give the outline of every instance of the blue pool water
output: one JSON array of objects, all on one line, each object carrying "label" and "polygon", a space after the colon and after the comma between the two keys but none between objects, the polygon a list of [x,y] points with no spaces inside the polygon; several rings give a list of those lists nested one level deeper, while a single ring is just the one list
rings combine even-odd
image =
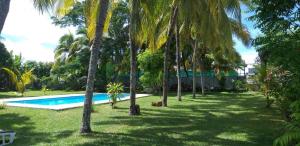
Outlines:
[{"label": "blue pool water", "polygon": [[[44,105],[58,105],[69,104],[80,103],[84,102],[84,95],[78,95],[74,96],[61,97],[53,98],[47,98],[39,99],[27,100],[11,101],[8,103],[16,103],[27,104]],[[104,93],[96,93],[98,94],[94,94],[93,98],[93,102],[100,101],[108,100],[109,99],[108,94]],[[130,94],[126,93],[122,93],[121,98],[121,99],[124,98]]]}]

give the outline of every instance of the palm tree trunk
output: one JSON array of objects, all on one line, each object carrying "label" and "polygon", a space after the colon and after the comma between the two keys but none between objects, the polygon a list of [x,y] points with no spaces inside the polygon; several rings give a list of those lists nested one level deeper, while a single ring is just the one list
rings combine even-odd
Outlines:
[{"label": "palm tree trunk", "polygon": [[130,60],[131,64],[130,71],[130,100],[129,115],[139,115],[140,113],[140,109],[138,105],[136,105],[136,88],[137,76],[136,72],[137,68],[137,51],[138,47],[135,41],[136,34],[133,33],[137,31],[136,28],[137,23],[139,14],[139,12],[140,6],[138,1],[137,0],[133,0],[132,3],[132,8],[130,16],[129,36],[130,42]]},{"label": "palm tree trunk", "polygon": [[193,90],[192,88],[193,95],[193,98],[196,98],[196,46],[197,48],[196,43],[197,43],[195,40],[195,44],[193,46],[193,50],[192,65],[192,71],[193,71],[192,75],[193,83],[193,88],[192,86]]},{"label": "palm tree trunk", "polygon": [[179,31],[179,25],[177,21],[176,32],[176,61],[177,65],[176,63],[177,67],[177,84],[178,86],[177,91],[177,95],[178,101],[182,101],[181,94],[181,84],[180,69],[180,46]]},{"label": "palm tree trunk", "polygon": [[203,97],[205,94],[205,90],[204,89],[205,85],[203,77],[204,65],[203,59],[204,61],[203,56],[204,55],[201,55],[200,62],[200,67],[201,75],[200,73],[201,83],[201,87],[202,93],[201,91],[202,95]]},{"label": "palm tree trunk", "polygon": [[10,4],[10,0],[0,0],[0,34],[1,34],[6,18],[9,11]]},{"label": "palm tree trunk", "polygon": [[167,43],[167,44],[165,48],[164,57],[164,67],[163,84],[163,95],[162,106],[166,107],[167,105],[168,87],[168,69],[169,65],[168,64],[170,44],[171,45],[173,31],[175,27],[177,16],[178,11],[178,7],[177,6],[173,6],[172,11],[172,15],[169,24],[169,28],[167,38],[168,36]]},{"label": "palm tree trunk", "polygon": [[130,59],[131,63],[130,72],[130,109],[129,114],[132,115],[139,115],[140,113],[139,109],[136,104],[136,83],[137,79],[136,75],[137,65],[137,48],[135,44],[131,40],[130,53]]},{"label": "palm tree trunk", "polygon": [[181,64],[183,64],[183,68],[185,72],[187,78],[189,78],[189,74],[188,73],[187,68],[184,62]]},{"label": "palm tree trunk", "polygon": [[93,91],[94,87],[94,83],[97,66],[97,64],[99,56],[101,41],[104,26],[107,14],[108,7],[109,3],[109,0],[101,0],[99,4],[100,11],[99,14],[96,24],[95,38],[94,38],[92,46],[89,66],[87,83],[86,88],[85,98],[83,112],[82,122],[82,126],[80,132],[83,133],[88,133],[92,132],[90,125],[91,116],[92,104]]}]

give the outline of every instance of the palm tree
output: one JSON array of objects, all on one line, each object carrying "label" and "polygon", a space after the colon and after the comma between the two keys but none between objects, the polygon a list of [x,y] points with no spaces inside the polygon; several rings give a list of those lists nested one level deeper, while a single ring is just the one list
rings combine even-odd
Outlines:
[{"label": "palm tree", "polygon": [[[222,52],[222,54],[226,56],[227,61],[230,61],[228,62],[233,64],[237,63],[235,62],[238,55],[238,54],[235,49],[236,48],[224,46],[216,47],[219,49],[214,51],[209,48],[205,46],[204,46],[200,48],[199,52],[200,52],[199,56],[200,56],[199,62],[200,70],[201,90],[202,96],[206,95],[205,94],[205,81],[203,75],[204,69],[205,71],[204,64],[204,60],[207,54],[210,52],[214,54],[215,54],[220,51]],[[251,38],[249,33],[246,27],[241,24],[242,23],[238,20],[230,18],[229,20],[230,26],[231,31],[233,35],[234,35],[239,39],[240,39],[245,46],[249,46]]]},{"label": "palm tree", "polygon": [[231,36],[232,36],[229,22],[229,18],[226,11],[230,11],[238,17],[240,9],[236,3],[231,4],[231,0],[204,1],[184,0],[186,1],[175,0],[171,0],[164,3],[172,6],[170,11],[157,10],[159,11],[168,13],[170,14],[164,14],[157,16],[156,20],[160,20],[162,16],[168,16],[169,20],[167,26],[167,33],[164,32],[166,37],[165,42],[166,42],[164,56],[164,69],[163,92],[163,106],[167,106],[168,80],[168,61],[170,45],[174,31],[177,15],[180,15],[178,20],[184,29],[189,29],[190,34],[183,37],[191,37],[191,35],[194,40],[198,40],[203,43],[209,47],[214,47],[222,45],[228,47],[233,45]]},{"label": "palm tree", "polygon": [[26,85],[30,84],[35,77],[32,73],[33,70],[30,70],[26,71],[22,74],[18,71],[15,72],[7,68],[2,68],[2,70],[3,70],[9,75],[11,80],[14,85],[15,83],[15,86],[18,92],[23,96],[26,88]]},{"label": "palm tree", "polygon": [[[247,1],[231,0],[225,0],[221,1],[209,1],[208,5],[214,6],[211,10],[215,16],[211,17],[213,21],[214,19],[219,20],[220,23],[214,24],[214,20],[213,23],[206,25],[213,28],[207,30],[212,30],[214,31],[206,34],[208,35],[203,35],[201,28],[195,29],[193,30],[201,30],[193,33],[197,33],[194,38],[200,40],[203,44],[199,49],[200,57],[199,62],[201,74],[200,74],[202,94],[203,96],[205,91],[204,89],[205,85],[203,76],[204,66],[203,62],[208,52],[210,52],[210,48],[218,48],[224,52],[228,51],[234,53],[235,51],[233,47],[232,38],[232,34],[240,38],[245,45],[249,45],[250,41],[250,37],[249,33],[246,28],[242,25],[241,21],[241,17],[240,2],[244,3],[244,4],[248,5]],[[220,32],[217,36],[212,33],[215,31]],[[218,39],[211,39],[215,37],[222,37]],[[213,42],[213,40],[218,40],[220,41]],[[196,82],[194,77],[193,83]],[[202,36],[207,36],[203,38]],[[231,15],[231,17],[228,16]]]},{"label": "palm tree", "polygon": [[192,88],[193,98],[196,98],[196,61],[197,63],[196,58],[197,44],[197,40],[195,40],[195,42],[193,46],[192,62],[192,77],[193,83],[191,84],[193,84]]},{"label": "palm tree", "polygon": [[68,57],[69,53],[69,52],[71,49],[71,47],[74,42],[74,35],[71,33],[67,34],[66,34],[62,36],[59,40],[59,44],[55,49],[54,51],[55,55],[55,61],[56,63],[60,63],[65,62]]},{"label": "palm tree", "polygon": [[176,41],[176,60],[177,76],[177,95],[178,101],[182,101],[181,94],[181,83],[180,68],[181,57],[180,52],[180,30],[178,22],[177,21],[176,30],[176,37],[175,35]]},{"label": "palm tree", "polygon": [[104,27],[107,15],[109,3],[109,0],[101,0],[98,4],[100,9],[96,23],[95,35],[92,46],[90,60],[89,66],[87,83],[86,90],[84,105],[83,115],[82,122],[81,133],[89,133],[91,132],[90,121],[91,117],[92,101],[94,87],[94,83],[97,65],[98,60],[99,56],[101,42],[101,38],[103,34]]},{"label": "palm tree", "polygon": [[204,90],[205,86],[203,74],[204,70],[204,61],[206,54],[208,50],[206,47],[201,47],[201,49],[199,49],[199,57],[200,55],[199,62],[200,76],[201,90],[202,96],[204,96],[205,88]]},{"label": "palm tree", "polygon": [[66,61],[69,62],[75,59],[76,57],[76,56],[80,55],[85,51],[91,51],[89,50],[90,48],[90,44],[89,40],[87,36],[86,29],[84,28],[79,28],[81,29],[77,30],[76,35],[77,33],[78,37],[76,37],[69,48],[67,59]]},{"label": "palm tree", "polygon": [[168,61],[169,57],[169,53],[171,42],[172,36],[176,23],[176,21],[178,13],[178,7],[175,5],[173,5],[172,10],[171,18],[169,22],[169,26],[170,26],[168,31],[167,38],[167,43],[164,52],[164,68],[163,85],[163,96],[162,105],[166,107],[167,105],[168,87],[168,74],[169,66]]},{"label": "palm tree", "polygon": [[85,28],[79,28],[81,29],[77,30],[76,35],[79,37],[76,37],[71,33],[63,35],[59,40],[59,44],[58,45],[55,49],[54,51],[55,55],[55,65],[60,65],[61,63],[73,61],[72,60],[83,51],[91,49],[90,48],[90,43],[87,36]]},{"label": "palm tree", "polygon": [[140,109],[138,105],[136,105],[136,87],[137,77],[136,73],[137,67],[137,50],[139,46],[138,45],[138,34],[141,29],[140,14],[139,15],[140,5],[140,1],[138,0],[131,0],[130,2],[131,6],[130,19],[130,24],[129,29],[130,37],[130,100],[129,115],[139,115],[140,113]]},{"label": "palm tree", "polygon": [[[199,61],[201,73],[201,80],[202,94],[204,94],[204,83],[202,70],[204,69],[202,64],[203,60],[203,53],[199,49],[203,47],[205,44],[209,46],[213,46],[222,44],[230,46],[232,41],[231,38],[231,34],[228,28],[223,29],[219,26],[228,27],[228,19],[223,7],[221,7],[220,3],[209,1],[207,3],[203,2],[198,2],[198,7],[202,6],[205,11],[200,11],[196,9],[195,14],[188,17],[181,16],[182,19],[180,21],[185,25],[185,37],[188,39],[192,38],[194,40],[185,42],[192,42],[193,50],[192,64],[193,68],[193,98],[197,97],[196,96],[196,72],[197,52],[199,52],[202,57],[200,57]],[[187,10],[192,9],[195,4],[186,2],[182,4],[187,8],[191,8]],[[181,13],[187,15],[188,13],[185,8],[185,12]],[[215,40],[220,40],[219,42]]]},{"label": "palm tree", "polygon": [[10,4],[10,0],[0,0],[0,34],[1,34],[6,18],[9,11]]},{"label": "palm tree", "polygon": [[[94,87],[94,83],[97,65],[100,51],[101,41],[103,31],[108,28],[104,28],[108,23],[107,18],[108,14],[109,0],[86,0],[85,3],[87,29],[87,33],[89,38],[92,42],[91,49],[91,53],[89,66],[87,83],[84,104],[82,122],[80,133],[88,133],[92,132],[90,124],[91,116],[92,104],[92,100]],[[69,12],[69,11],[76,2],[73,0],[56,1],[50,0],[34,0],[34,5],[42,12],[50,8],[54,8],[56,5],[56,13],[65,14]]]}]

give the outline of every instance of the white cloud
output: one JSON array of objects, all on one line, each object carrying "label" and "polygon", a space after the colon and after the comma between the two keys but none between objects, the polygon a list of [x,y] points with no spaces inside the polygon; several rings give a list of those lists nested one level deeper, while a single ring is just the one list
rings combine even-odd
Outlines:
[{"label": "white cloud", "polygon": [[[56,46],[60,37],[64,34],[70,31],[75,32],[75,28],[61,28],[52,24],[52,22],[48,13],[40,14],[33,6],[33,0],[11,0],[10,10],[5,23],[2,33],[4,35],[16,37],[19,39],[14,39],[10,37],[5,38],[4,43],[9,50],[13,50],[16,55],[21,53],[25,60],[31,60],[42,61],[46,62],[54,60],[53,46]],[[236,46],[241,54],[242,58],[248,63],[254,63],[257,54],[254,50],[250,50],[246,49],[239,41]]]},{"label": "white cloud", "polygon": [[49,14],[45,13],[42,15],[38,10],[34,8],[32,0],[11,0],[10,10],[5,23],[2,33],[4,35],[14,36],[18,36],[21,40],[17,41],[7,38],[3,41],[6,46],[9,50],[13,50],[17,54],[21,53],[25,60],[32,60],[48,62],[54,60],[54,54],[53,52],[54,48],[49,47],[52,45],[44,45],[47,44],[57,45],[59,38],[64,34],[70,32],[68,31],[74,32],[75,28],[61,28],[57,26],[53,25]]},{"label": "white cloud", "polygon": [[250,52],[245,52],[241,53],[242,59],[245,60],[246,63],[249,64],[254,64],[256,59],[257,56],[258,58],[258,56],[257,52],[253,51],[248,51]]},{"label": "white cloud", "polygon": [[241,41],[240,41],[235,38],[235,43],[236,41],[235,47],[240,54],[242,58],[247,64],[251,64],[255,63],[255,60],[258,55],[257,54],[257,53],[253,47],[248,48],[241,43]]},{"label": "white cloud", "polygon": [[9,40],[5,40],[4,42],[9,51],[12,50],[13,50],[14,54],[20,54],[21,52],[22,57],[26,60],[31,60],[47,62],[51,62],[54,60],[54,56],[53,49],[46,48],[40,44],[35,42],[36,41],[32,40],[28,41],[28,40],[17,42],[18,43]]}]

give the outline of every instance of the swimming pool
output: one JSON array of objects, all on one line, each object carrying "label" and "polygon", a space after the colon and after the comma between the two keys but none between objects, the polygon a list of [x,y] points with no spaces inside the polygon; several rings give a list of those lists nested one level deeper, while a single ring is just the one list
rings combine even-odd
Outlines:
[{"label": "swimming pool", "polygon": [[[16,98],[12,99],[2,100],[6,105],[11,106],[23,107],[36,108],[49,109],[56,110],[60,110],[77,107],[83,106],[84,98],[85,98],[84,94],[69,94],[71,95],[66,95],[46,96],[34,97]],[[107,93],[94,93],[93,98],[93,103],[95,104],[108,103],[109,101],[109,97]],[[122,93],[120,100],[128,100],[129,98],[129,94],[127,93]],[[141,97],[148,96],[147,94],[137,94],[137,97]]]}]

